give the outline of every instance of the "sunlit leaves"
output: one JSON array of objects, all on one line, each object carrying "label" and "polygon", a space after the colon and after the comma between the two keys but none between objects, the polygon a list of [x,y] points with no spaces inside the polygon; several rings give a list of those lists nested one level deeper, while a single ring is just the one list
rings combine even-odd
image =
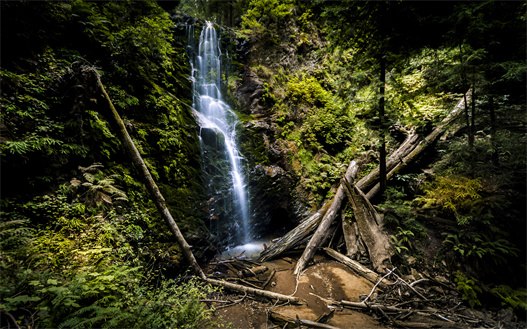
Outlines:
[{"label": "sunlit leaves", "polygon": [[252,0],[249,4],[249,8],[246,13],[242,18],[241,28],[245,33],[260,36],[264,35],[272,41],[278,43],[279,26],[283,23],[283,20],[292,15],[293,6],[291,0]]},{"label": "sunlit leaves", "polygon": [[458,216],[462,224],[468,224],[469,220],[463,216],[477,208],[483,206],[481,194],[482,188],[481,179],[471,179],[461,176],[449,176],[445,177],[439,177],[434,181],[428,184],[425,188],[425,196],[415,199],[425,208],[430,208],[439,207]]}]

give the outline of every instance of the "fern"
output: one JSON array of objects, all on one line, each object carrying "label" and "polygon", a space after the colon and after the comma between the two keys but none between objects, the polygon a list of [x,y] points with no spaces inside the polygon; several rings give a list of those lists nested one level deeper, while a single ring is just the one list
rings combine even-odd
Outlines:
[{"label": "fern", "polygon": [[527,289],[523,288],[518,289],[514,289],[509,286],[505,285],[500,285],[493,290],[502,298],[502,306],[506,306],[513,310],[518,310],[527,311]]},{"label": "fern", "polygon": [[7,141],[5,144],[5,148],[12,154],[16,154],[21,155],[25,154],[31,150],[31,147],[27,141]]},{"label": "fern", "polygon": [[4,252],[8,252],[11,248],[16,247],[23,245],[27,245],[35,230],[27,226],[29,224],[29,220],[25,219],[16,219],[8,221],[0,221],[0,248]]},{"label": "fern", "polygon": [[87,167],[78,166],[78,167],[81,172],[85,182],[81,184],[78,180],[72,181],[72,185],[76,186],[81,185],[87,188],[85,195],[85,205],[94,205],[98,207],[104,205],[111,205],[115,201],[128,201],[127,194],[115,185],[115,180],[121,177],[119,176],[121,175],[115,174],[104,177],[100,169],[104,167],[101,163],[95,163]]},{"label": "fern", "polygon": [[456,272],[456,277],[454,280],[457,284],[458,291],[462,294],[462,298],[468,302],[471,308],[475,306],[481,306],[481,303],[478,298],[478,294],[482,292],[481,288],[475,283],[475,281],[467,277],[461,272]]}]

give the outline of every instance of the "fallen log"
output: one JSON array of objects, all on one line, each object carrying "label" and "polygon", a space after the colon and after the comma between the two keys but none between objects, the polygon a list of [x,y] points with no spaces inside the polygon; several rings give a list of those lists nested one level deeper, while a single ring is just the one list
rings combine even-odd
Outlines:
[{"label": "fallen log", "polygon": [[[261,253],[259,261],[263,261],[268,260],[277,256],[283,252],[294,247],[314,230],[318,227],[324,217],[328,221],[327,226],[329,227],[341,204],[343,196],[341,186],[340,186],[334,198],[318,211],[285,235],[278,241],[270,246]],[[355,184],[360,190],[373,182],[378,176],[378,167],[377,174],[373,171],[366,177],[360,180]],[[398,149],[398,152],[401,153],[410,148],[417,139],[417,135],[411,133]],[[396,165],[395,161],[387,163],[389,169]],[[346,241],[347,246],[353,245],[353,239]],[[330,216],[326,217],[329,207],[333,210]],[[359,250],[363,252],[363,246],[360,245],[360,241],[354,240],[359,242]],[[356,167],[356,164],[353,160],[349,167]],[[299,267],[300,259],[295,268],[295,274]],[[304,257],[312,256],[312,251]],[[300,267],[305,267],[304,262]],[[396,153],[394,158],[398,158]]]},{"label": "fallen log", "polygon": [[244,278],[242,277],[246,277],[257,276],[258,274],[266,272],[268,269],[268,267],[266,266],[261,265],[261,266],[254,267],[252,268],[248,268],[244,270],[240,270],[238,273],[238,276]]},{"label": "fallen log", "polygon": [[[387,179],[391,178],[396,173],[408,163],[418,156],[444,132],[449,124],[463,112],[466,102],[471,100],[471,93],[469,90],[458,102],[454,108],[424,139],[420,139],[419,135],[412,132],[403,143],[390,157],[387,163]],[[363,186],[359,188],[364,191],[367,186],[372,184],[378,177],[378,171],[374,170],[370,174],[365,177],[355,185]],[[378,193],[380,189],[380,183],[376,183],[369,191],[366,195],[369,200]]]},{"label": "fallen log", "polygon": [[286,316],[274,311],[269,311],[270,320],[284,328],[286,327],[297,328],[303,326],[314,328],[329,329],[339,329],[338,327],[332,326],[327,324],[309,320],[305,319],[299,319],[297,315],[296,319]]},{"label": "fallen log", "polygon": [[[312,258],[315,252],[319,247],[333,221],[336,218],[345,194],[342,181],[333,199],[329,208],[325,214],[324,217],[320,223],[313,236],[310,240],[303,253],[296,265],[293,274],[298,275],[304,267]],[[358,167],[355,161],[352,161],[349,166],[343,178],[349,181],[353,180],[358,171]]]},{"label": "fallen log", "polygon": [[374,268],[378,272],[382,272],[386,266],[390,265],[390,260],[393,253],[387,234],[382,231],[382,218],[376,211],[362,191],[355,186],[351,186],[348,181],[344,178],[344,189],[352,206],[354,214],[354,218],[357,225],[360,236],[366,247]]},{"label": "fallen log", "polygon": [[319,224],[332,202],[330,201],[315,213],[296,227],[260,253],[259,261],[262,262],[273,258],[285,251],[294,248],[304,241],[304,239],[314,231]]},{"label": "fallen log", "polygon": [[288,302],[292,304],[303,305],[308,303],[303,299],[298,297],[294,297],[273,292],[265,290],[248,287],[224,281],[209,278],[205,278],[204,281],[214,285],[221,286],[226,289],[241,292],[263,297],[271,299]]},{"label": "fallen log", "polygon": [[379,309],[385,312],[395,313],[399,313],[404,311],[404,309],[384,305],[380,304],[370,304],[362,302],[354,302],[342,300],[343,301],[337,302],[332,303],[336,305],[337,305],[350,307],[355,308],[371,310],[379,310]]},{"label": "fallen log", "polygon": [[[403,143],[399,146],[397,150],[392,153],[389,157],[386,164],[386,168],[388,173],[395,167],[400,160],[402,154],[408,153],[408,150],[413,148],[419,137],[415,132],[410,132]],[[357,181],[355,185],[363,191],[367,190],[379,180],[380,174],[380,170],[378,166],[370,172],[364,177]]]},{"label": "fallen log", "polygon": [[[359,263],[334,250],[330,248],[324,248],[323,250],[331,257],[349,267],[359,275],[364,278],[373,283],[376,284],[381,280],[381,276],[375,272],[363,266]],[[382,281],[379,285],[384,290],[388,285]]]},{"label": "fallen log", "polygon": [[357,222],[349,220],[345,218],[343,213],[342,220],[342,227],[343,235],[346,246],[346,255],[351,258],[357,257],[356,259],[361,256],[366,256],[367,252],[363,242],[360,238],[360,232],[358,231]]}]

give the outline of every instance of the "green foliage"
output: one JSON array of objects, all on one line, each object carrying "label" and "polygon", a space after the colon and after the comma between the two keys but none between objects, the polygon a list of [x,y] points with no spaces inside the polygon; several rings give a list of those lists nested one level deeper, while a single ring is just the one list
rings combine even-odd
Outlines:
[{"label": "green foliage", "polygon": [[426,196],[416,198],[416,202],[422,205],[423,209],[432,208],[439,208],[443,211],[453,214],[456,218],[459,225],[467,225],[473,220],[478,209],[483,206],[484,201],[481,195],[482,189],[481,181],[479,178],[471,179],[461,176],[446,176],[444,177],[438,177],[433,182],[426,184],[423,188]]},{"label": "green foliage", "polygon": [[[421,224],[417,221],[412,204],[411,200],[408,200],[408,195],[404,190],[404,186],[388,186],[385,195],[385,202],[379,205],[379,209],[383,211],[385,215],[385,220],[388,227],[398,230],[396,235],[403,237],[411,235],[417,238],[423,238],[427,236]],[[405,238],[405,242],[410,242],[412,239]],[[399,180],[403,179],[402,176],[398,176]]]},{"label": "green foliage", "polygon": [[278,33],[279,27],[288,16],[291,16],[293,7],[291,0],[252,0],[249,4],[249,8],[246,13],[242,18],[241,28],[248,34],[262,35],[268,38],[273,42],[278,43]]},{"label": "green foliage", "polygon": [[[1,309],[42,327],[72,326],[77,327],[136,327],[140,321],[148,321],[149,326],[164,327],[200,327],[213,325],[210,314],[199,301],[215,290],[194,281],[186,283],[167,280],[155,283],[160,271],[169,258],[173,256],[166,246],[154,247],[148,240],[144,233],[158,231],[159,220],[152,220],[146,209],[137,208],[138,203],[129,208],[125,204],[107,203],[104,211],[93,202],[79,203],[88,200],[88,192],[79,194],[79,188],[91,188],[96,185],[83,186],[78,179],[74,179],[72,184],[63,186],[53,194],[35,198],[25,204],[3,199],[2,218],[13,218],[0,223],[0,245],[3,255],[0,261],[0,280],[5,283],[0,290]],[[116,196],[114,184],[106,185],[100,183],[107,178],[102,172],[100,163],[81,169],[86,182],[103,186],[96,192]],[[36,231],[28,218],[36,219],[37,213],[42,223]],[[24,309],[33,310],[29,314]],[[103,179],[97,180],[99,174]],[[114,175],[116,180],[121,178]]]},{"label": "green foliage", "polygon": [[491,240],[488,236],[468,231],[462,231],[458,233],[441,233],[445,236],[445,240],[443,241],[444,249],[451,250],[460,255],[462,259],[473,262],[475,258],[477,260],[485,257],[492,260],[495,265],[502,265],[506,263],[507,256],[518,256],[519,250],[512,244],[508,241],[504,239]]},{"label": "green foliage", "polygon": [[204,285],[195,279],[187,282],[177,282],[173,280],[163,280],[160,284],[161,288],[155,289],[151,287],[139,286],[131,291],[122,291],[122,298],[117,302],[111,303],[112,307],[106,307],[97,303],[79,309],[69,317],[69,319],[61,323],[60,327],[78,327],[78,328],[99,326],[103,328],[128,327],[173,328],[193,328],[212,327],[216,325],[212,320],[212,310],[205,310],[205,306],[199,300],[204,299],[210,294],[218,290],[209,285]]},{"label": "green foliage", "polygon": [[509,286],[505,285],[500,285],[493,289],[502,299],[502,306],[506,306],[512,310],[524,311],[523,312],[527,311],[527,289],[523,288],[514,289]]},{"label": "green foliage", "polygon": [[86,190],[83,194],[85,205],[94,205],[98,207],[104,204],[112,204],[112,201],[128,201],[126,194],[121,190],[115,186],[115,179],[120,177],[116,174],[104,177],[103,173],[98,168],[104,167],[99,162],[87,167],[78,166],[85,181],[82,183],[78,180],[72,180],[72,186],[76,188],[79,184],[86,188]]},{"label": "green foliage", "polygon": [[[384,214],[387,227],[395,233],[391,235],[391,243],[397,253],[401,255],[405,253],[416,252],[416,247],[415,243],[424,239],[427,235],[422,225],[417,220],[412,207],[405,190],[405,185],[401,186],[389,186],[385,194],[385,202],[379,204],[379,208]],[[411,178],[401,175],[396,175],[395,181],[407,183],[411,181],[415,178]]]},{"label": "green foliage", "polygon": [[326,107],[331,104],[332,98],[329,92],[323,89],[323,88],[314,77],[305,77],[301,79],[294,76],[286,83],[287,90],[286,97],[291,99],[294,103],[308,106],[321,107]]},{"label": "green foliage", "polygon": [[456,272],[456,278],[453,280],[456,282],[458,291],[462,294],[462,298],[468,302],[471,308],[482,305],[478,297],[478,293],[482,292],[481,288],[476,284],[474,280],[467,277],[461,272]]}]

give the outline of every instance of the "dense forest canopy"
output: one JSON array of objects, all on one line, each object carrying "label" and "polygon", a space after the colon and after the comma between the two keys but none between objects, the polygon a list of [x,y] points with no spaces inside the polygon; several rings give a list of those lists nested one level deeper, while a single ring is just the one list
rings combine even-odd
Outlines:
[{"label": "dense forest canopy", "polygon": [[[173,281],[184,274],[188,266],[115,133],[97,86],[82,75],[83,69],[95,68],[174,216],[199,261],[205,263],[225,245],[208,227],[212,207],[201,168],[198,122],[193,114],[186,22],[201,27],[206,19],[221,26],[223,45],[229,52],[229,71],[222,76],[226,98],[241,119],[238,142],[246,159],[254,214],[253,224],[261,235],[285,222],[293,226],[333,197],[340,180],[351,160],[360,161],[362,178],[378,165],[383,163],[410,132],[429,134],[460,100],[465,102],[465,111],[418,160],[383,183],[374,203],[385,219],[400,271],[410,271],[410,265],[446,273],[456,284],[467,305],[481,308],[508,307],[524,318],[526,309],[526,218],[526,2],[479,1],[469,2],[236,0],[226,1],[74,1],[2,1],[0,154],[1,158],[0,283],[1,328],[17,322],[20,327],[208,327],[219,325],[199,300],[218,290],[195,279]],[[438,242],[432,254],[430,241]]]}]

